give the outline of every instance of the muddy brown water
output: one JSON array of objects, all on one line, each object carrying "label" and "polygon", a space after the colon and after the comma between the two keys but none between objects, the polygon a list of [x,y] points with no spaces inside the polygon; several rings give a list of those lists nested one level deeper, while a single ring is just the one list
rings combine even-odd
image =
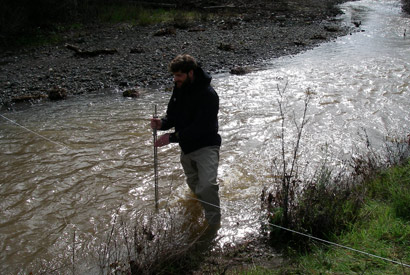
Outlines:
[{"label": "muddy brown water", "polygon": [[[410,134],[410,124],[410,35],[404,36],[405,28],[410,34],[410,17],[401,12],[400,1],[378,1],[364,0],[346,3],[342,6],[345,13],[341,19],[348,24],[352,21],[361,21],[361,31],[325,44],[302,54],[267,61],[264,68],[246,76],[214,75],[213,84],[220,97],[220,130],[223,140],[219,177],[223,217],[220,244],[231,241],[258,230],[259,199],[262,188],[270,183],[272,159],[279,156],[281,123],[278,105],[278,89],[286,88],[286,109],[289,121],[300,119],[304,93],[309,88],[313,95],[308,112],[309,122],[306,126],[300,154],[302,163],[318,164],[327,159],[335,164],[341,163],[363,147],[363,130],[377,148],[387,136]],[[113,217],[117,212],[130,213],[141,210],[152,210],[154,206],[152,134],[148,122],[156,103],[160,114],[164,113],[170,93],[161,89],[153,89],[136,100],[123,98],[118,90],[75,97],[56,103],[44,102],[12,112],[1,111],[1,115],[19,124],[0,117],[0,224],[1,270],[5,273],[25,272],[35,259],[54,259],[59,248],[63,250],[74,228],[84,236],[93,236],[108,230]],[[159,149],[159,185],[160,203],[186,200],[189,195],[179,161],[179,147],[173,145]],[[287,126],[286,133],[291,138],[294,133],[293,122]],[[287,142],[291,146],[294,139],[290,138]]]}]

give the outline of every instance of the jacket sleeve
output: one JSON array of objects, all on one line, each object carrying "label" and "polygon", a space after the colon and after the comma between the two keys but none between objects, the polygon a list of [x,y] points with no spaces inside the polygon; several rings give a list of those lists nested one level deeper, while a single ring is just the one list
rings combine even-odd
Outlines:
[{"label": "jacket sleeve", "polygon": [[175,126],[176,116],[176,104],[174,98],[175,100],[175,92],[173,92],[173,93],[170,100],[168,104],[166,115],[166,116],[161,119],[161,129],[159,130],[168,130]]}]

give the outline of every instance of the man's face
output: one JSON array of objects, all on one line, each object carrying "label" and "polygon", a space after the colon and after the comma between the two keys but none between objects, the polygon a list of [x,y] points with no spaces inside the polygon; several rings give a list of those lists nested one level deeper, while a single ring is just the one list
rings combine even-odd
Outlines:
[{"label": "man's face", "polygon": [[175,85],[176,83],[177,88],[180,88],[190,83],[192,83],[193,77],[193,71],[191,70],[190,72],[186,73],[181,72],[177,72],[173,73],[174,81]]}]

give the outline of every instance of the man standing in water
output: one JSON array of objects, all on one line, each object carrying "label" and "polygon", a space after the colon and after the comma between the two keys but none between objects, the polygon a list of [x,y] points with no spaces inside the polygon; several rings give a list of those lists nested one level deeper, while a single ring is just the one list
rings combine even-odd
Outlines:
[{"label": "man standing in water", "polygon": [[156,118],[151,119],[151,129],[168,130],[174,127],[176,132],[165,134],[159,137],[155,145],[159,147],[178,142],[181,149],[181,155],[180,159],[186,176],[188,186],[196,195],[201,202],[205,212],[205,218],[210,226],[219,226],[221,217],[220,209],[219,188],[217,181],[217,173],[219,161],[219,152],[221,144],[221,138],[218,132],[219,97],[210,84],[212,78],[200,67],[191,55],[179,55],[169,64],[169,70],[173,74],[175,86],[166,111],[166,116],[160,119]]}]

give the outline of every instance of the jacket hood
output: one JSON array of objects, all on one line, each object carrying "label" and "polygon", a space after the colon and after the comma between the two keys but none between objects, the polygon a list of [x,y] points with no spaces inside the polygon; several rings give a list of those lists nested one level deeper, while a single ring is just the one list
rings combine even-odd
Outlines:
[{"label": "jacket hood", "polygon": [[201,68],[199,66],[194,72],[194,85],[209,85],[212,79],[212,77]]},{"label": "jacket hood", "polygon": [[192,89],[197,89],[202,87],[206,87],[210,86],[210,85],[212,78],[209,74],[205,72],[202,68],[198,67],[198,68],[194,70],[194,81],[191,83],[187,83],[180,88],[177,88],[177,86],[175,82],[174,88],[175,90],[188,91]]}]

